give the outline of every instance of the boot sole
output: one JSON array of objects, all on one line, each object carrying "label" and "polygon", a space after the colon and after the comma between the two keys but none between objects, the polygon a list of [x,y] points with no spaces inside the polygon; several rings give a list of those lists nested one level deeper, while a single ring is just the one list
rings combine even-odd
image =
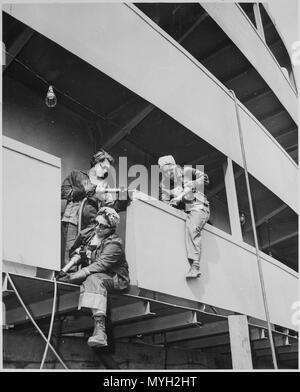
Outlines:
[{"label": "boot sole", "polygon": [[95,342],[91,341],[93,342],[87,342],[88,346],[91,347],[106,347],[107,345],[107,343],[103,343]]},{"label": "boot sole", "polygon": [[201,275],[202,274],[197,274],[197,276],[186,276],[186,279],[196,279],[200,277]]}]

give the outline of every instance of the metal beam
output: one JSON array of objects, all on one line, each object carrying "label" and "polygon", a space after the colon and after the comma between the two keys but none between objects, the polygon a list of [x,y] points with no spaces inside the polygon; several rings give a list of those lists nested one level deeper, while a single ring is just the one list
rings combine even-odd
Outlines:
[{"label": "metal beam", "polygon": [[[283,211],[288,207],[286,204],[282,204],[282,205],[260,218],[256,223],[256,227],[258,227],[265,223],[272,218],[278,214]],[[252,230],[252,226],[247,226],[249,227],[245,228],[245,232],[248,232]]]},{"label": "metal beam", "polygon": [[288,129],[280,133],[280,135],[276,136],[276,139],[279,143],[283,141],[281,140],[287,137],[290,136],[295,133],[297,134],[298,130],[298,128],[296,127],[291,127],[293,128],[288,128]]},{"label": "metal beam", "polygon": [[135,116],[124,126],[117,132],[114,136],[104,143],[103,148],[103,149],[108,150],[112,148],[125,137],[131,133],[134,128],[138,125],[154,110],[155,106],[151,104],[147,106]]},{"label": "metal beam", "polygon": [[241,78],[242,77],[244,77],[247,73],[253,69],[253,68],[248,66],[243,69],[244,70],[239,71],[236,73],[232,75],[226,79],[220,81],[225,85],[228,84]]},{"label": "metal beam", "polygon": [[112,307],[111,315],[111,319],[113,323],[123,322],[127,321],[131,321],[142,318],[150,317],[154,317],[155,313],[151,312],[150,307],[150,302],[142,301],[138,301],[138,302],[113,308]]},{"label": "metal beam", "polygon": [[295,150],[296,149],[298,149],[298,143],[297,143],[295,144],[294,144],[290,146],[285,147],[285,149],[287,152],[291,152]]},{"label": "metal beam", "polygon": [[233,48],[234,46],[232,42],[228,43],[230,44],[223,45],[219,48],[215,50],[210,54],[205,57],[199,59],[201,60],[198,60],[202,63],[208,62],[215,58],[219,55]]},{"label": "metal beam", "polygon": [[152,319],[135,323],[132,323],[128,325],[124,325],[116,326],[114,330],[114,334],[115,338],[121,338],[154,333],[160,331],[170,330],[175,329],[188,327],[194,325],[202,325],[198,320],[196,312],[190,311],[186,311],[167,316],[160,317],[156,319]]},{"label": "metal beam", "polygon": [[[285,354],[293,354],[297,355],[298,353],[298,346],[296,345],[291,345],[289,346],[283,346],[277,347],[276,352],[277,350],[277,355],[281,356]],[[266,356],[270,356],[271,354],[271,353],[270,349],[265,348],[267,349],[257,350],[256,352],[256,356],[259,357]]]},{"label": "metal beam", "polygon": [[283,110],[278,111],[271,114],[269,114],[263,117],[258,118],[259,121],[262,122],[268,121],[277,117],[283,114],[284,114],[288,113],[283,109]]},{"label": "metal beam", "polygon": [[[111,313],[111,323],[132,322],[141,319],[147,319],[155,316],[155,313],[150,312],[150,302],[141,301],[134,303],[112,308]],[[62,333],[65,334],[80,332],[88,330],[93,328],[94,323],[91,315],[87,314],[83,314],[78,317],[71,316],[66,318],[62,326]]]},{"label": "metal beam", "polygon": [[[184,164],[187,165],[191,165],[198,164],[207,165],[213,162],[223,159],[223,156],[218,151],[214,151],[202,156],[198,157]],[[201,160],[201,163],[198,162]]]},{"label": "metal beam", "polygon": [[221,346],[228,345],[228,347],[230,343],[229,334],[226,335],[214,336],[198,339],[196,339],[188,341],[183,342],[175,343],[171,346],[177,347],[181,347],[187,349],[200,349],[213,348]]},{"label": "metal beam", "polygon": [[6,71],[9,66],[12,62],[22,50],[32,37],[34,35],[35,31],[27,27],[26,28],[16,39],[7,51],[10,53],[7,57],[5,52],[5,62],[3,72]]},{"label": "metal beam", "polygon": [[[77,309],[78,305],[79,294],[79,290],[77,291],[66,294],[59,296],[56,313],[68,312]],[[41,301],[30,304],[29,308],[32,316],[37,319],[50,316],[52,309],[53,298],[50,298],[43,301]],[[8,324],[18,324],[23,323],[28,321],[28,318],[22,306],[16,308],[7,310],[6,315],[6,320]]]},{"label": "metal beam", "polygon": [[[206,338],[212,336],[220,335],[229,333],[227,320],[222,321],[204,324],[203,326],[195,326],[191,328],[188,328],[183,331],[176,331],[166,332],[166,339],[168,343],[182,342],[203,337]],[[164,340],[164,337],[160,335],[154,337],[156,344],[163,344]]]},{"label": "metal beam", "polygon": [[[211,191],[208,190],[208,196],[211,197],[218,193],[222,190],[223,190],[225,186],[225,182],[216,187]],[[244,173],[244,169],[241,169],[235,173],[234,176],[235,180],[236,180]]]},{"label": "metal beam", "polygon": [[298,231],[296,231],[294,232],[289,234],[278,239],[271,241],[270,244],[264,244],[261,248],[261,250],[264,250],[275,245],[278,245],[280,243],[290,239],[298,236]]},{"label": "metal beam", "polygon": [[207,12],[205,10],[204,12],[190,28],[179,38],[178,42],[181,43],[194,31],[197,26],[198,26],[209,16]]},{"label": "metal beam", "polygon": [[[291,346],[288,336],[281,335],[279,335],[275,333],[274,332],[273,337],[275,345],[276,348],[281,347],[287,347]],[[260,351],[258,350],[269,349],[270,351],[270,343],[268,338],[265,339],[257,341],[253,341],[253,347],[254,349]]]},{"label": "metal beam", "polygon": [[245,105],[251,103],[256,100],[269,95],[272,94],[274,94],[272,90],[268,89],[264,89],[254,93],[250,95],[249,95],[244,99],[241,100],[241,102]]}]

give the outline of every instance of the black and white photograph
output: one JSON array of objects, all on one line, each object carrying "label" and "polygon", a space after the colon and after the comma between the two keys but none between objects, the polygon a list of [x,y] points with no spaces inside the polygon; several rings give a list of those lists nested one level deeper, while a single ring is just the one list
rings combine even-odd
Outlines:
[{"label": "black and white photograph", "polygon": [[233,1],[147,1],[133,2],[111,1],[41,1],[2,2],[2,295],[1,372],[77,373],[100,374],[97,387],[126,389],[166,387],[200,388],[202,373],[219,372],[299,372],[299,345],[300,307],[298,265],[298,96],[300,57],[299,0]]}]

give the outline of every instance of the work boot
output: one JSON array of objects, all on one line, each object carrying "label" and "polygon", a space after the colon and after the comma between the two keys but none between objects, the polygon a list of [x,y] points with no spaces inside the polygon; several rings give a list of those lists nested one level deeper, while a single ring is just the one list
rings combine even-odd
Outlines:
[{"label": "work boot", "polygon": [[201,274],[200,269],[200,264],[195,262],[194,261],[190,268],[186,276],[186,279],[191,279],[200,277]]},{"label": "work boot", "polygon": [[88,340],[88,346],[93,347],[102,347],[107,346],[107,336],[105,332],[105,317],[104,315],[102,316],[94,316],[95,321],[93,334]]}]

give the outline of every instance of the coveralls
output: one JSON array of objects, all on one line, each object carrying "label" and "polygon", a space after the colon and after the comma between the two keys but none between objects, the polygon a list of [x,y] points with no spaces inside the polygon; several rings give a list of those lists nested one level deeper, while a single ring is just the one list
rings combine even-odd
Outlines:
[{"label": "coveralls", "polygon": [[95,232],[93,227],[89,227],[82,231],[76,239],[71,249],[70,254],[76,249],[81,246],[87,251],[90,264],[82,269],[86,274],[86,279],[82,282],[78,308],[84,307],[92,310],[93,316],[106,316],[107,302],[107,293],[113,291],[121,291],[125,289],[129,286],[129,271],[123,248],[122,240],[114,233],[113,229],[96,247],[89,244]]},{"label": "coveralls", "polygon": [[180,166],[176,166],[174,173],[174,179],[171,181],[165,178],[161,182],[160,199],[164,202],[172,205],[172,199],[180,195],[183,191],[186,184],[185,179],[188,177],[194,177],[196,176],[198,184],[203,184],[202,193],[199,189],[199,186],[195,186],[187,196],[183,197],[180,203],[174,207],[185,210],[186,214],[185,231],[185,242],[187,257],[189,261],[190,265],[200,265],[201,251],[201,231],[209,219],[210,215],[210,209],[208,200],[204,193],[204,185],[209,184],[209,179],[206,174],[190,167],[181,168]]}]

